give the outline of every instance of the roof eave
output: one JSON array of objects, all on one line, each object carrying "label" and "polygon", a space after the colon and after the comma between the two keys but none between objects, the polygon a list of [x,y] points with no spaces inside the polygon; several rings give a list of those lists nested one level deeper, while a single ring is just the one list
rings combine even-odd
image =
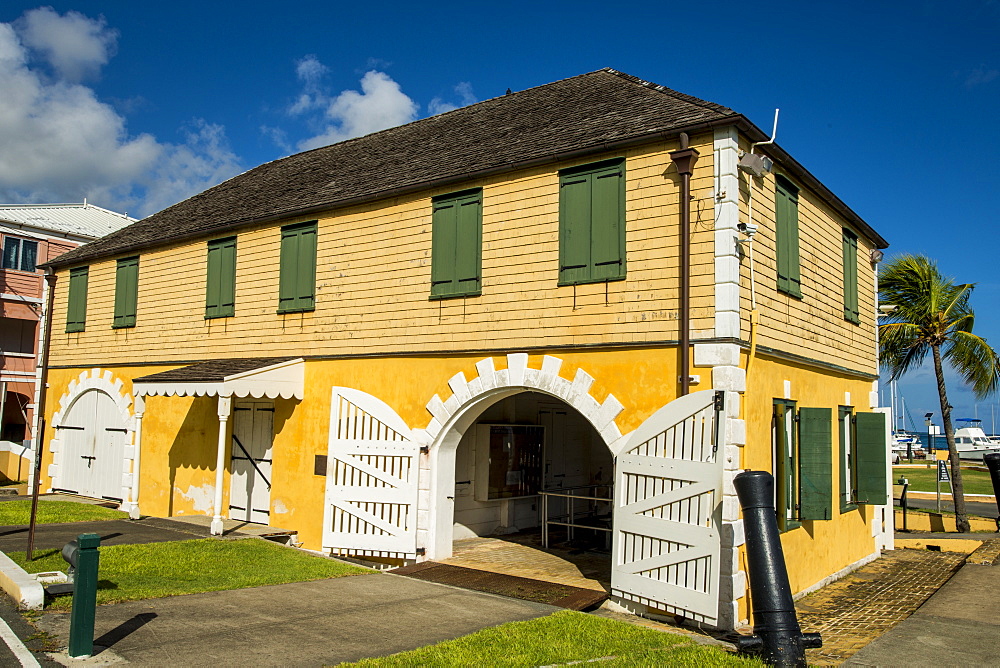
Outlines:
[{"label": "roof eave", "polygon": [[[326,202],[308,207],[290,209],[265,216],[232,220],[224,227],[172,237],[161,242],[141,243],[119,248],[112,252],[88,255],[83,246],[77,257],[60,257],[39,266],[53,269],[86,263],[95,260],[131,254],[140,251],[171,246],[181,242],[214,237],[241,229],[348,207],[394,197],[402,196],[425,190],[457,184],[484,177],[639,145],[655,140],[675,137],[682,133],[693,133],[733,125],[755,141],[767,140],[768,136],[741,113],[721,118],[644,134],[613,142],[608,142],[508,164],[375,192],[361,196]],[[768,149],[790,173],[815,192],[836,211],[853,224],[880,249],[888,247],[888,242],[882,237],[855,212],[780,146],[774,144]]]},{"label": "roof eave", "polygon": [[733,124],[743,117],[738,114],[724,118],[645,134],[613,142],[606,142],[578,149],[510,163],[503,165],[375,192],[361,196],[332,201],[308,207],[291,209],[266,216],[232,220],[224,227],[218,227],[208,232],[200,232],[175,236],[161,242],[143,243],[118,248],[114,252],[93,254],[82,258],[58,259],[38,266],[56,268],[89,262],[93,260],[131,254],[138,251],[170,246],[180,242],[213,237],[240,229],[367,203],[377,200],[396,197],[503,173],[596,154],[643,144],[652,140],[676,137],[683,132],[691,133]]}]

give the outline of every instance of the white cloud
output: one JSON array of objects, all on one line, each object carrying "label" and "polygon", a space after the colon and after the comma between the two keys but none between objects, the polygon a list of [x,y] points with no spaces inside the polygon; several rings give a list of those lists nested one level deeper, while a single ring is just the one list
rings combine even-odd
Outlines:
[{"label": "white cloud", "polygon": [[967,74],[964,83],[966,88],[970,88],[989,83],[1000,77],[1000,70],[994,69],[989,69],[981,65]]},{"label": "white cloud", "polygon": [[454,92],[458,95],[459,101],[458,103],[447,102],[438,97],[433,98],[428,105],[428,110],[430,115],[435,115],[451,111],[455,109],[473,104],[478,101],[476,97],[473,93],[472,85],[468,82],[461,82],[454,87]]},{"label": "white cloud", "polygon": [[[299,150],[316,148],[410,122],[416,119],[419,106],[401,90],[400,86],[385,73],[373,70],[366,73],[361,80],[361,91],[346,90],[331,98],[325,97],[317,87],[311,89],[309,85],[317,83],[315,79],[303,78],[302,69],[307,60],[299,62],[299,77],[304,81],[305,87],[302,94],[291,108],[289,113],[300,113],[313,109],[323,108],[322,116],[311,120],[320,130],[317,134],[298,143]],[[307,73],[312,77],[322,65],[316,61],[308,65]]]},{"label": "white cloud", "polygon": [[327,103],[327,99],[321,90],[322,80],[328,71],[327,67],[318,60],[315,55],[308,55],[296,64],[296,73],[303,86],[303,91],[289,109],[289,113],[296,116],[322,107]]},{"label": "white cloud", "polygon": [[49,6],[27,11],[15,24],[25,46],[40,53],[54,69],[61,79],[72,82],[78,82],[95,76],[114,54],[118,35],[117,31],[108,29],[104,17],[94,20],[72,10],[61,16]]},{"label": "white cloud", "polygon": [[230,150],[223,126],[208,123],[201,119],[196,119],[190,128],[185,130],[186,144],[170,147],[152,170],[144,175],[142,182],[145,187],[144,208],[150,212],[158,211],[203,190],[207,185],[220,183],[241,171],[238,157]]},{"label": "white cloud", "polygon": [[[93,90],[78,83],[83,76],[96,76],[113,51],[116,35],[102,20],[93,20],[73,12],[62,16],[47,8],[30,11],[12,24],[0,23],[0,89],[3,93],[0,115],[0,200],[11,202],[47,202],[91,200],[100,205],[143,216],[209,187],[240,171],[237,158],[228,148],[223,129],[197,120],[184,145],[160,142],[150,134],[130,135],[123,117],[111,106],[99,100]],[[53,67],[48,75],[37,68],[38,55]]]}]

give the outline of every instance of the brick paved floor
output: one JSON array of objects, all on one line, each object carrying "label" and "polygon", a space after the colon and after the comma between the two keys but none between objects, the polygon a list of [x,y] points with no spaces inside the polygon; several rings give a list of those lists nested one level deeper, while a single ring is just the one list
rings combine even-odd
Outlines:
[{"label": "brick paved floor", "polygon": [[821,632],[824,647],[806,652],[809,665],[838,665],[911,614],[945,583],[964,562],[967,555],[960,553],[901,549],[883,553],[882,557],[797,602],[798,621],[803,632]]}]

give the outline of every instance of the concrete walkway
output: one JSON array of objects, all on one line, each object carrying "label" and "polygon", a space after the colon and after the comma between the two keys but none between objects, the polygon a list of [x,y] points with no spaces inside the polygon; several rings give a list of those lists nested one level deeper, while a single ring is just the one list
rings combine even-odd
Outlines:
[{"label": "concrete walkway", "polygon": [[[498,624],[541,617],[560,609],[550,606],[464,590],[389,574],[374,574],[300,583],[190,595],[100,606],[97,611],[95,643],[106,648],[88,660],[71,660],[64,655],[52,657],[70,665],[111,665],[125,661],[140,666],[325,666],[408,650],[471,633]],[[46,613],[36,625],[67,643],[69,614]]]}]

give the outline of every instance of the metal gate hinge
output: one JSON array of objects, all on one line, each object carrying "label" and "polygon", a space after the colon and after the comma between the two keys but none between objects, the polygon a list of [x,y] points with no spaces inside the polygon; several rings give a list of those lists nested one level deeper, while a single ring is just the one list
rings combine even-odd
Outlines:
[{"label": "metal gate hinge", "polygon": [[725,391],[716,391],[714,397],[714,409],[717,411],[723,411],[725,407]]}]

